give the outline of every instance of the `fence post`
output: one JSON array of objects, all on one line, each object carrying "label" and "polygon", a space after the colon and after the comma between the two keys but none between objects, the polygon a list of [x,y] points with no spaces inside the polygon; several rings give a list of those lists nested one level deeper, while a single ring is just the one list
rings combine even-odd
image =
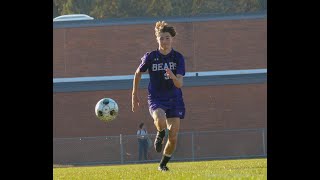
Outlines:
[{"label": "fence post", "polygon": [[192,149],[192,161],[194,161],[194,157],[195,159],[194,154],[194,132],[192,132],[191,135]]},{"label": "fence post", "polygon": [[266,151],[265,138],[265,134],[264,136],[265,132],[264,134],[265,129],[262,129],[262,134],[263,148],[263,155],[266,155]]},{"label": "fence post", "polygon": [[120,152],[121,164],[123,164],[123,147],[122,138],[122,134],[120,134]]}]

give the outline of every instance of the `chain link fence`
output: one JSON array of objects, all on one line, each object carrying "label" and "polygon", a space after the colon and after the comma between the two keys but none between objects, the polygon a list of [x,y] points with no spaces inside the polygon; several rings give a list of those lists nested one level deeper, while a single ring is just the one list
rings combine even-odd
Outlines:
[{"label": "chain link fence", "polygon": [[[235,130],[203,131],[199,132],[180,132],[178,135],[178,142],[174,153],[170,161],[190,161],[216,159],[241,158],[260,157],[267,157],[266,142],[267,142],[266,129],[237,129]],[[163,153],[156,153],[152,145],[148,150],[148,160],[139,161],[138,154],[138,141],[136,135],[120,135],[118,136],[81,137],[75,138],[53,138],[53,164],[66,165],[79,165],[102,164],[121,164],[145,162],[159,162]],[[155,138],[155,134],[149,134],[149,135],[153,142]]]}]

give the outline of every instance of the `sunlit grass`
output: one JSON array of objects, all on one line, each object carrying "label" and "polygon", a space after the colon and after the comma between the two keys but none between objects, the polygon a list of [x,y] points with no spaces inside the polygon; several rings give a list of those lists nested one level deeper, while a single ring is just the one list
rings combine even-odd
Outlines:
[{"label": "sunlit grass", "polygon": [[145,164],[115,165],[96,166],[78,167],[59,167],[53,169],[53,179],[57,180],[60,179],[132,179],[171,179],[267,179],[267,161],[266,157],[261,159],[249,159],[227,160],[214,160],[208,161],[186,162],[171,162],[167,164],[171,171],[167,172],[159,172],[157,169],[159,163]]}]

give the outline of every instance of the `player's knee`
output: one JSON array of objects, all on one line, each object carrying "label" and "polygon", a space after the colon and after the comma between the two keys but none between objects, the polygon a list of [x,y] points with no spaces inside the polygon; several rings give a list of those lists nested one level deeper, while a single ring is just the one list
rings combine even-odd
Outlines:
[{"label": "player's knee", "polygon": [[158,109],[154,111],[154,120],[157,122],[162,122],[166,121],[166,119],[165,112],[162,110]]},{"label": "player's knee", "polygon": [[161,118],[155,117],[154,119],[154,123],[158,130],[160,131],[164,129],[166,125],[166,124],[165,120]]},{"label": "player's knee", "polygon": [[154,121],[157,123],[165,123],[166,119],[162,117],[155,117]]},{"label": "player's knee", "polygon": [[172,135],[168,137],[168,141],[169,139],[170,143],[175,144],[177,143],[177,138],[178,140],[177,135],[174,136]]}]

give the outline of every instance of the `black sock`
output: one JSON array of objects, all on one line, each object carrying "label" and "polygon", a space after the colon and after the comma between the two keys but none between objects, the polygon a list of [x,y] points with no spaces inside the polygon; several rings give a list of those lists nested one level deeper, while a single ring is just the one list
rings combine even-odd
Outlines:
[{"label": "black sock", "polygon": [[158,131],[159,135],[160,138],[161,136],[162,140],[165,135],[165,129],[161,130],[163,131]]},{"label": "black sock", "polygon": [[172,157],[170,157],[163,155],[161,160],[160,163],[160,167],[166,166],[166,165],[170,159]]}]

